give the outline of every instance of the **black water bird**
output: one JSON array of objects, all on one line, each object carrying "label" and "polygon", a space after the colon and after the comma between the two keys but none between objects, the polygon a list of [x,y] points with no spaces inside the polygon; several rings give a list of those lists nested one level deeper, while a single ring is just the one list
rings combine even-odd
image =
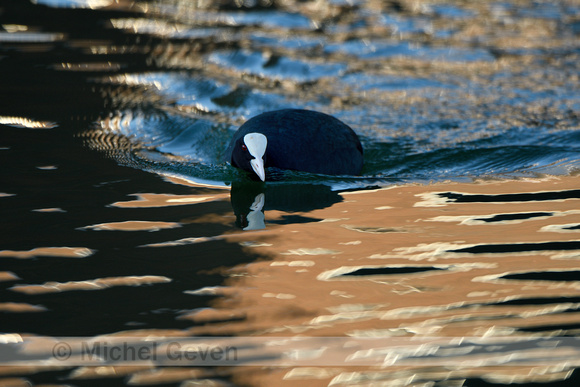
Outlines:
[{"label": "black water bird", "polygon": [[363,165],[363,149],[358,137],[350,127],[334,117],[320,112],[298,109],[285,109],[261,114],[250,119],[241,126],[231,140],[227,153],[231,165],[257,175],[261,180],[265,181],[265,168],[272,167],[284,169],[331,175],[359,175]]}]

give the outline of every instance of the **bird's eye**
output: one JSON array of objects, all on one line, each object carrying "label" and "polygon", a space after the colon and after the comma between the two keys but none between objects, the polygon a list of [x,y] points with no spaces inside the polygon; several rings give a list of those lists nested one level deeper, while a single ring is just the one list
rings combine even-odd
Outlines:
[{"label": "bird's eye", "polygon": [[242,150],[247,151],[247,146],[244,144],[241,145]]}]

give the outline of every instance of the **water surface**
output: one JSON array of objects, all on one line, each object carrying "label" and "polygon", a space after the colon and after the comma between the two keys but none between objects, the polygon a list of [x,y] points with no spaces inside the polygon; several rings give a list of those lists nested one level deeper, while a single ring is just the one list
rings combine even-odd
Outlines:
[{"label": "water surface", "polygon": [[[3,220],[0,241],[0,332],[55,336],[90,336],[115,333],[192,335],[310,334],[331,335],[463,335],[531,333],[577,336],[577,170],[580,161],[578,40],[580,8],[576,2],[384,2],[244,2],[139,1],[39,0],[7,1],[0,6],[0,156],[0,206]],[[294,172],[276,173],[266,186],[254,184],[226,162],[224,152],[234,131],[245,120],[264,111],[293,107],[319,110],[340,118],[358,132],[366,152],[363,175],[333,177]],[[176,385],[191,379],[263,385],[306,379],[314,384],[356,384],[366,380],[389,380],[385,374],[282,370],[269,376],[241,370],[190,376],[159,368],[91,373],[90,368],[6,370],[6,375],[22,382],[85,385],[103,383],[154,383]],[[539,368],[510,371],[506,365],[500,379],[485,379],[486,369],[465,369],[452,375],[414,368],[397,381],[413,375],[425,382],[503,383],[515,375],[523,382],[577,379],[572,367],[539,372]],[[388,188],[432,182],[478,182],[496,179],[529,179],[538,183],[510,186],[475,184],[472,188],[441,186],[392,190]],[[434,316],[396,314],[406,305],[433,311]],[[295,284],[314,289],[320,296],[305,301]],[[266,306],[277,312],[256,320]],[[538,200],[552,190],[556,198]],[[465,281],[459,289],[444,284]],[[479,308],[490,314],[470,313]]]}]

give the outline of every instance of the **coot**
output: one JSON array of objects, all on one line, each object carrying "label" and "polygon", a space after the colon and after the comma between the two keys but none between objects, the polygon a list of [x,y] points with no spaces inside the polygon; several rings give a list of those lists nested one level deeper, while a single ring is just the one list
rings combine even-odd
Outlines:
[{"label": "coot", "polygon": [[285,109],[261,114],[250,119],[240,127],[233,137],[227,151],[228,158],[232,166],[246,170],[265,181],[265,168],[270,167],[331,175],[359,175],[363,165],[363,150],[358,137],[350,127],[334,117],[320,112],[298,109]]}]

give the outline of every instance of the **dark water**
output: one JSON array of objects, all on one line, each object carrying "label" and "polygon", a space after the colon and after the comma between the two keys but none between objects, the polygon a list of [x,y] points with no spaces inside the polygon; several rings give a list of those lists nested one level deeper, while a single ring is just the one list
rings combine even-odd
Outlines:
[{"label": "dark water", "polygon": [[[332,177],[288,172],[266,187],[266,208],[287,211],[288,215],[266,227],[318,220],[291,213],[327,207],[341,200],[335,191],[396,183],[470,179],[488,176],[513,177],[574,173],[580,165],[580,38],[580,5],[574,1],[439,3],[353,1],[303,2],[252,1],[244,2],[44,0],[4,0],[0,6],[0,132],[0,205],[2,218],[0,240],[0,271],[10,278],[0,283],[0,331],[60,336],[87,336],[136,329],[187,329],[193,322],[178,318],[189,311],[206,306],[211,296],[191,296],[184,291],[219,285],[224,277],[216,269],[253,261],[258,257],[219,237],[248,225],[245,217],[235,217],[231,206],[248,209],[261,189],[245,185],[245,176],[224,162],[224,150],[234,130],[248,118],[267,110],[295,107],[325,111],[348,123],[360,135],[366,155],[362,177]],[[143,280],[139,286],[113,286],[97,291],[68,291],[32,295],[12,289],[16,285],[155,275],[156,281]],[[194,204],[124,207],[114,203],[129,202],[145,193],[217,198]],[[164,222],[175,225],[128,232],[101,230],[94,225],[117,225],[125,221]],[[34,383],[55,381],[62,373],[50,372],[26,376]],[[211,186],[177,184],[166,178],[178,175]],[[9,302],[32,306],[38,311],[23,313],[11,311]],[[69,254],[49,252],[62,246],[77,249]],[[184,243],[192,238],[206,238],[203,243]],[[183,241],[173,245],[149,246],[169,241]]]}]

